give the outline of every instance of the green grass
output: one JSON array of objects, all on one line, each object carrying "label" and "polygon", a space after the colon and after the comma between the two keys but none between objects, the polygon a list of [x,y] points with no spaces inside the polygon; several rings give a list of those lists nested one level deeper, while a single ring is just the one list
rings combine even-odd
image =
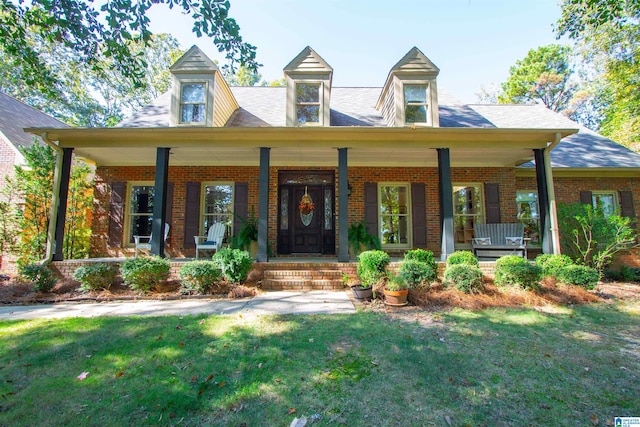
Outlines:
[{"label": "green grass", "polygon": [[[414,321],[391,320],[384,315],[371,313],[331,316],[99,318],[0,322],[0,426],[67,425],[179,425],[288,426],[295,416],[319,414],[323,417],[312,425],[415,426],[448,426],[491,426],[536,425],[547,426],[610,425],[614,416],[640,416],[638,376],[639,368],[640,304],[556,308],[551,314],[530,310],[498,309],[476,312],[457,310],[436,315],[437,322],[423,326]],[[90,372],[85,380],[76,379],[83,372]]]}]

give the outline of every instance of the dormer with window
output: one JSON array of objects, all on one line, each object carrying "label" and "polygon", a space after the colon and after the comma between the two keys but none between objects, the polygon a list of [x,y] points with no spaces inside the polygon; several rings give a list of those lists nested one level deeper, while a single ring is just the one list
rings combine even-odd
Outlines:
[{"label": "dormer with window", "polygon": [[330,126],[330,108],[329,104],[333,69],[310,47],[306,47],[303,51],[292,60],[284,69],[287,90],[286,109],[286,126]]},{"label": "dormer with window", "polygon": [[170,125],[185,127],[193,126],[208,127],[223,127],[231,115],[239,106],[215,63],[206,56],[196,45],[189,50],[170,68],[172,75],[172,96],[170,116]]},{"label": "dormer with window", "polygon": [[439,70],[420,50],[414,47],[392,68],[380,96],[376,107],[382,114],[388,126],[396,127],[411,126],[420,126],[439,127],[439,121],[437,90],[437,78]]}]

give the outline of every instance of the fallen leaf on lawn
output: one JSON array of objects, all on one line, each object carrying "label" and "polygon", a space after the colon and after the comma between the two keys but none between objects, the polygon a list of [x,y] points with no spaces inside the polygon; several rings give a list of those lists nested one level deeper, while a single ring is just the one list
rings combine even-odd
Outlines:
[{"label": "fallen leaf on lawn", "polygon": [[177,327],[176,325],[176,330],[181,330],[184,328],[180,325],[178,325]]},{"label": "fallen leaf on lawn", "polygon": [[295,413],[296,411],[296,409],[294,408],[289,408],[288,413],[291,414]]},{"label": "fallen leaf on lawn", "polygon": [[218,386],[220,388],[224,387],[226,385],[226,381],[223,381],[219,383]]},{"label": "fallen leaf on lawn", "polygon": [[162,335],[161,335],[157,337],[156,340],[162,340]]},{"label": "fallen leaf on lawn", "polygon": [[213,375],[211,374],[209,375],[208,375],[205,381],[205,382],[209,381],[213,379]]},{"label": "fallen leaf on lawn", "polygon": [[310,343],[313,343],[314,341],[313,337],[312,339],[311,337],[309,340]]},{"label": "fallen leaf on lawn", "polygon": [[307,423],[307,419],[304,416],[300,418],[301,419],[295,418],[290,425],[290,427],[305,427]]},{"label": "fallen leaf on lawn", "polygon": [[199,324],[202,325],[205,323],[205,319],[203,319],[199,321]]},{"label": "fallen leaf on lawn", "polygon": [[183,347],[186,345],[182,342],[181,341],[178,345],[178,347],[182,348]]},{"label": "fallen leaf on lawn", "polygon": [[281,381],[281,379],[277,378],[274,380],[278,383],[282,382]]},{"label": "fallen leaf on lawn", "polygon": [[447,415],[444,416],[445,420],[450,427],[451,425],[451,420],[449,416]]},{"label": "fallen leaf on lawn", "polygon": [[89,374],[89,372],[85,372],[87,371],[83,372],[79,375],[77,377],[78,380],[82,380],[86,379]]},{"label": "fallen leaf on lawn", "polygon": [[198,379],[198,377],[199,376],[195,375],[193,377],[192,375],[191,383],[196,383]]},{"label": "fallen leaf on lawn", "polygon": [[120,371],[116,373],[115,376],[117,378],[119,378],[123,376],[124,374],[124,372]]},{"label": "fallen leaf on lawn", "polygon": [[93,357],[91,356],[93,355],[87,355],[84,357],[89,358]]},{"label": "fallen leaf on lawn", "polygon": [[590,420],[593,425],[597,425],[599,424],[599,420],[597,416],[595,414],[590,417]]},{"label": "fallen leaf on lawn", "polygon": [[259,363],[257,367],[260,369],[262,368],[263,364],[261,363]]},{"label": "fallen leaf on lawn", "polygon": [[552,356],[549,354],[545,354],[544,357],[549,358]]}]

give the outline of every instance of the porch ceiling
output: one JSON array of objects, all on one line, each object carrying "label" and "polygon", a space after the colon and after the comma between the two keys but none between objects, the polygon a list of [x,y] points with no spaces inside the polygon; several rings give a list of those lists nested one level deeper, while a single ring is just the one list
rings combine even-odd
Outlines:
[{"label": "porch ceiling", "polygon": [[514,129],[480,128],[373,128],[346,127],[340,128],[157,128],[150,129],[130,128],[102,128],[98,129],[80,128],[31,128],[26,131],[57,142],[60,147],[73,148],[76,155],[83,157],[101,166],[155,165],[157,147],[171,147],[170,164],[177,166],[220,165],[259,166],[259,147],[271,147],[271,166],[336,166],[338,162],[337,147],[348,147],[349,166],[437,166],[437,148],[450,148],[452,166],[465,167],[477,166],[504,167],[517,165],[533,158],[532,149],[546,147],[557,138],[576,133],[577,129]]}]

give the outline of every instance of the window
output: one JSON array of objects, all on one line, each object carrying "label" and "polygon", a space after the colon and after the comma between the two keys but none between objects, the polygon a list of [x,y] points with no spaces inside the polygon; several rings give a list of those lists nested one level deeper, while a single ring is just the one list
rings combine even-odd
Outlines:
[{"label": "window", "polygon": [[181,123],[205,123],[205,109],[206,111],[205,90],[206,87],[205,83],[182,83],[181,90],[180,119]]},{"label": "window", "polygon": [[403,84],[404,92],[404,98],[405,120],[405,124],[413,124],[417,123],[424,124],[428,123],[427,114],[427,85],[423,84]]},{"label": "window", "polygon": [[154,185],[132,184],[130,186],[128,216],[129,216],[128,227],[128,244],[134,244],[134,236],[138,235],[143,236],[150,236],[151,232],[153,211],[154,193]]},{"label": "window", "polygon": [[595,190],[592,194],[592,204],[594,208],[598,207],[602,208],[605,216],[609,216],[614,214],[617,210],[618,205],[617,202],[617,194],[612,191],[601,191],[595,192]]},{"label": "window", "polygon": [[233,224],[233,184],[219,183],[203,184],[203,197],[201,221],[201,234],[205,236],[212,224],[219,223],[224,223],[226,227],[225,237],[230,237]]},{"label": "window", "polygon": [[540,226],[538,206],[538,196],[536,191],[523,191],[517,191],[516,195],[517,215],[518,220],[524,224],[524,236],[531,239],[532,243],[540,243]]},{"label": "window", "polygon": [[453,184],[453,190],[454,218],[454,235],[456,244],[470,244],[471,240],[474,236],[474,224],[485,223],[483,208],[482,184]]},{"label": "window", "polygon": [[411,223],[409,215],[410,210],[409,189],[409,184],[379,184],[380,218],[380,239],[383,246],[390,247],[410,247],[410,225]]},{"label": "window", "polygon": [[320,109],[321,105],[320,100],[320,83],[296,83],[296,122],[298,125],[313,124],[319,124],[321,112]]}]

